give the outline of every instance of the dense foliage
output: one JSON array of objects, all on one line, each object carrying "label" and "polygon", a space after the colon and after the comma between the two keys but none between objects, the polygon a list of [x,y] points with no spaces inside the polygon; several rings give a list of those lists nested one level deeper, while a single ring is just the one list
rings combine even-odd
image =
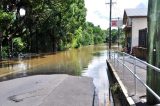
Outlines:
[{"label": "dense foliage", "polygon": [[[118,29],[113,29],[111,30],[111,41],[112,41],[112,43],[116,43],[119,42],[122,45],[123,48],[125,46],[125,35],[122,28],[119,28],[119,32],[118,32]],[[107,36],[106,36],[106,40],[108,42],[109,41],[109,29],[106,31]],[[119,34],[118,34],[119,33]]]},{"label": "dense foliage", "polygon": [[[0,44],[3,48],[3,53],[5,50],[7,56],[12,56],[17,54],[20,52],[33,52],[37,53],[46,52],[55,52],[58,50],[64,50],[70,48],[77,48],[82,45],[86,45],[102,43],[106,40],[105,38],[106,34],[99,26],[95,26],[91,23],[86,21],[85,16],[86,18],[86,9],[84,6],[84,0],[28,0],[1,0],[0,3]],[[20,16],[20,9],[24,9],[26,13],[25,16]],[[2,55],[2,50],[0,50],[0,51]]]}]

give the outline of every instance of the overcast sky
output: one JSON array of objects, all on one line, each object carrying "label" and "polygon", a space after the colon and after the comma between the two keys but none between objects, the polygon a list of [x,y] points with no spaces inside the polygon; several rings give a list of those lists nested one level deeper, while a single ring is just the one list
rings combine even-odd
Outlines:
[{"label": "overcast sky", "polygon": [[[87,9],[87,18],[86,16],[87,21],[91,22],[95,25],[101,25],[99,26],[103,29],[107,29],[107,28],[109,25],[108,20],[109,22],[109,5],[105,4],[108,3],[109,3],[110,0],[85,0],[85,6]],[[112,14],[112,18],[119,17],[123,17],[124,9],[129,8],[147,8],[148,4],[148,0],[113,0],[112,1],[117,3],[115,4],[114,4],[112,8],[113,12]]]}]

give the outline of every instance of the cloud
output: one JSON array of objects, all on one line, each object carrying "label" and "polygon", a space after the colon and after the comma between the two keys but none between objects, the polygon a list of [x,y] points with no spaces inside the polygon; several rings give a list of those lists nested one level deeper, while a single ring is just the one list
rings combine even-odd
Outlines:
[{"label": "cloud", "polygon": [[108,17],[99,11],[94,11],[95,16],[96,15],[101,19],[109,19],[109,17]]},{"label": "cloud", "polygon": [[107,13],[107,9],[105,4],[105,0],[85,0],[85,6],[87,9],[87,15],[86,20],[93,23],[93,24],[97,26],[98,25],[100,25],[101,28],[106,29],[107,25],[105,24],[108,24],[108,20],[107,15],[108,17]]},{"label": "cloud", "polygon": [[[103,29],[107,29],[109,25],[109,5],[105,4],[111,0],[85,0],[85,6],[87,9],[87,15],[86,20],[93,23],[95,25],[101,25],[99,26]],[[143,6],[146,6],[146,8],[148,4],[148,0],[112,0],[114,3],[114,1],[117,3],[112,6],[112,17],[114,18],[119,17],[123,17],[124,9],[127,8],[136,8],[139,4],[139,6],[143,4]]]},{"label": "cloud", "polygon": [[135,7],[137,8],[147,8],[147,7],[144,3],[139,3],[141,4],[137,4],[139,5]]}]

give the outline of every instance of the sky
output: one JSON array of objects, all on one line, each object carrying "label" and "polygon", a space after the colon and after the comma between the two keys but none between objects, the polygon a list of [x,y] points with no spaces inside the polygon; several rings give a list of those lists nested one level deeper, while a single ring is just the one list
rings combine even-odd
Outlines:
[{"label": "sky", "polygon": [[[98,26],[99,24],[102,29],[107,29],[109,25],[109,4],[105,4],[110,2],[110,0],[85,0],[85,6],[87,9],[87,14],[86,19],[88,22],[92,22],[93,24],[97,26],[97,24]],[[147,8],[148,4],[148,0],[113,0],[111,1],[115,3],[113,4],[112,9],[112,18],[123,17],[124,9],[131,8]]]}]

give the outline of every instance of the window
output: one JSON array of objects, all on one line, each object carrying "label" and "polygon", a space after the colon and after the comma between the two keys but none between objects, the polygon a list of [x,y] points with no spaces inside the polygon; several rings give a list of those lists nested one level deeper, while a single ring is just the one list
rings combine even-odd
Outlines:
[{"label": "window", "polygon": [[139,47],[143,47],[146,48],[147,46],[147,28],[144,29],[140,30],[139,31]]}]

